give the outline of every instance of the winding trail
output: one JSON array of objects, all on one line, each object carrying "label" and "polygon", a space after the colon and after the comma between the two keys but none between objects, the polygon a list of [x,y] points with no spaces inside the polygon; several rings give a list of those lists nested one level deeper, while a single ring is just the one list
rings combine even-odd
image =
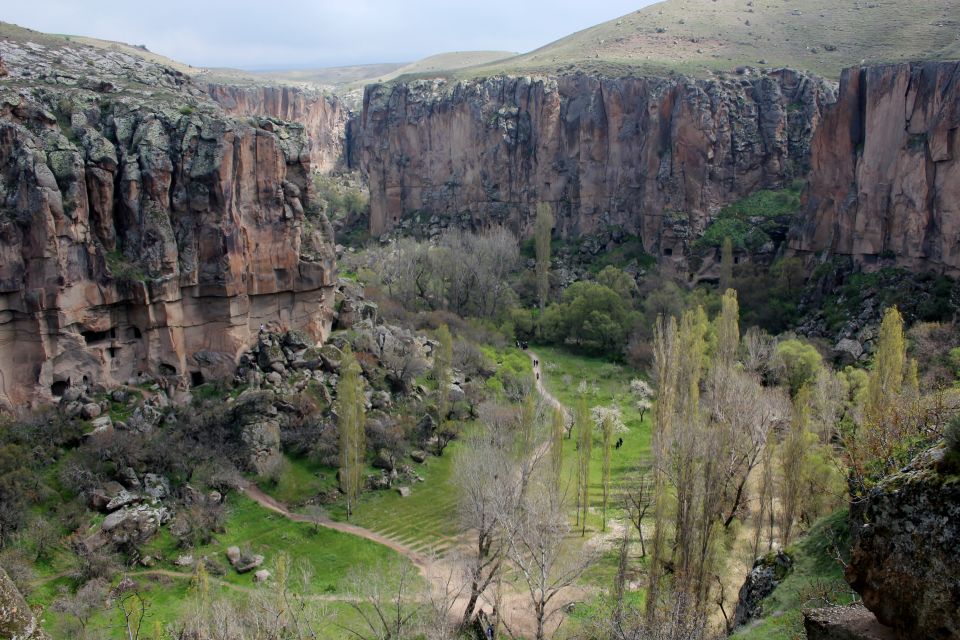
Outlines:
[{"label": "winding trail", "polygon": [[275,499],[264,492],[254,484],[248,481],[244,481],[239,490],[263,507],[267,509],[280,514],[292,521],[314,524],[330,529],[360,537],[387,547],[410,560],[417,567],[421,574],[427,577],[427,570],[430,563],[425,556],[398,542],[381,534],[359,526],[332,520],[326,517],[314,516],[295,513],[289,510],[288,506]]},{"label": "winding trail", "polygon": [[[451,577],[456,575],[457,565],[441,557],[429,557],[392,538],[356,525],[332,520],[328,517],[300,514],[291,511],[288,506],[272,497],[250,482],[245,480],[239,490],[263,507],[293,521],[313,524],[365,539],[383,545],[410,560],[425,580],[442,592],[446,589]],[[512,588],[501,594],[501,614],[509,619],[514,632],[531,634],[536,627],[528,597],[523,589]],[[569,411],[543,384],[539,355],[527,349],[526,353],[532,362],[535,387],[539,395],[550,405],[561,410],[569,418]],[[462,617],[468,594],[461,591],[455,598],[456,604],[450,612],[455,619]],[[547,441],[532,455],[540,457],[545,456],[551,443]],[[346,598],[334,596],[319,596],[315,599],[343,600]],[[175,572],[165,572],[172,577],[185,577]],[[224,583],[229,588],[245,589],[241,586]],[[460,544],[467,544],[463,536],[458,536]],[[570,595],[582,596],[579,590],[574,590]],[[569,597],[563,600],[572,602]]]},{"label": "winding trail", "polygon": [[561,410],[569,419],[569,410],[543,385],[542,374],[539,355],[532,351],[528,350],[526,352],[532,363],[534,377],[535,387],[541,397],[550,405]]}]

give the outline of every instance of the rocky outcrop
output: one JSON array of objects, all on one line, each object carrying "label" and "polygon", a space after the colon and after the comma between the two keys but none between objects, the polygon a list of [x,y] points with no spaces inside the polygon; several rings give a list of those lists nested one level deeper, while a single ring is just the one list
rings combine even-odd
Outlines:
[{"label": "rocky outcrop", "polygon": [[895,636],[890,628],[880,624],[874,615],[861,604],[856,605],[828,607],[804,611],[804,626],[807,640],[895,640]]},{"label": "rocky outcrop", "polygon": [[883,480],[862,499],[851,506],[851,558],[846,569],[846,579],[862,597],[864,605],[884,624],[893,628],[898,638],[950,639],[960,637],[960,555],[960,486],[956,468],[947,469],[950,458],[942,444],[923,453],[902,471]]},{"label": "rocky outcrop", "polygon": [[4,569],[0,566],[0,638],[8,638],[12,640],[49,640],[49,636],[44,632],[36,616]]},{"label": "rocky outcrop", "polygon": [[772,593],[789,572],[793,565],[793,559],[781,550],[756,559],[751,570],[747,575],[738,595],[737,605],[732,624],[732,628],[736,628],[760,616],[761,612],[762,601]]},{"label": "rocky outcrop", "polygon": [[349,109],[335,96],[318,91],[288,86],[240,86],[217,84],[207,84],[207,92],[227,113],[237,116],[262,116],[303,124],[308,142],[311,164],[313,168],[325,173],[339,167],[344,157],[347,123],[350,117]]},{"label": "rocky outcrop", "polygon": [[787,69],[763,74],[748,69],[745,74],[701,81],[681,77],[611,79],[580,75],[545,78],[500,77],[455,83],[438,80],[419,80],[397,85],[367,86],[362,115],[351,131],[350,163],[361,168],[370,182],[371,231],[377,235],[399,224],[405,216],[450,218],[457,225],[481,228],[507,224],[522,235],[530,231],[535,202],[552,202],[561,234],[578,235],[616,225],[641,236],[648,253],[680,256],[720,207],[756,190],[781,186],[806,172],[811,138],[824,106],[834,99],[833,90],[821,81]]},{"label": "rocky outcrop", "polygon": [[[138,374],[149,374],[185,386],[218,369],[232,372],[234,359],[254,340],[261,325],[302,329],[314,342],[326,338],[332,318],[334,260],[331,229],[322,214],[311,211],[310,155],[302,127],[267,118],[231,120],[186,79],[165,68],[93,48],[60,48],[12,39],[0,41],[0,50],[12,74],[0,82],[0,345],[0,403],[17,404],[39,397],[60,397],[74,384],[112,385],[139,381]],[[91,67],[83,60],[95,60],[94,69],[115,69],[101,79],[77,76]]]},{"label": "rocky outcrop", "polygon": [[893,263],[910,269],[943,271],[953,275],[960,274],[960,251],[957,243],[960,227],[960,62],[930,62],[847,69],[842,76],[838,101],[827,108],[812,141],[811,171],[803,219],[790,244],[796,252],[848,255],[867,267]]}]

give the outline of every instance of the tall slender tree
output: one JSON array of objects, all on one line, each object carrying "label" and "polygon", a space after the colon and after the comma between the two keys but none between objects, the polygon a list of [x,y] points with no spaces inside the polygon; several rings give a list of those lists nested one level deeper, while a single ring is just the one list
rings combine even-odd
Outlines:
[{"label": "tall slender tree", "polygon": [[536,263],[536,277],[539,307],[542,313],[546,305],[549,294],[549,278],[551,255],[551,239],[554,222],[551,205],[545,202],[539,202],[537,206],[534,232]]},{"label": "tall slender tree", "polygon": [[721,252],[720,272],[719,283],[719,291],[725,291],[733,286],[733,271],[734,261],[732,241],[729,236],[725,236],[722,243]]},{"label": "tall slender tree", "polygon": [[870,374],[867,390],[867,404],[865,414],[871,427],[879,427],[902,389],[906,361],[905,340],[902,317],[896,307],[890,307],[885,312],[881,323],[873,369]]},{"label": "tall slender tree", "polygon": [[552,470],[556,481],[559,487],[561,480],[563,460],[563,440],[566,427],[566,415],[562,407],[556,406],[553,413],[551,436],[551,456]]},{"label": "tall slender tree", "polygon": [[443,450],[450,438],[447,421],[450,410],[449,402],[452,373],[452,336],[446,324],[441,324],[436,331],[438,343],[434,356],[433,369],[432,375],[437,385],[436,396],[437,422],[437,455],[442,455]]},{"label": "tall slender tree", "polygon": [[592,446],[593,424],[587,406],[585,398],[581,398],[578,402],[576,410],[578,469],[578,523],[582,528],[582,535],[585,535],[587,517],[589,506],[589,481]]},{"label": "tall slender tree", "polygon": [[348,519],[352,514],[363,485],[363,472],[365,456],[365,400],[360,366],[348,345],[344,351],[341,367],[341,376],[337,388],[337,406],[340,458],[340,486],[345,495]]},{"label": "tall slender tree", "polygon": [[609,497],[611,477],[611,454],[615,421],[611,412],[605,412],[601,422],[603,454],[602,477],[602,513],[603,517],[602,530],[606,532],[607,513],[607,509]]}]

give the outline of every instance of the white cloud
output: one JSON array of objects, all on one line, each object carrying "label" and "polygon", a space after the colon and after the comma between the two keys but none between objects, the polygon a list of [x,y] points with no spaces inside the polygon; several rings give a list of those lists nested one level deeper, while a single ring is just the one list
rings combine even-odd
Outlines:
[{"label": "white cloud", "polygon": [[467,3],[454,0],[273,0],[269,3],[247,0],[174,0],[149,4],[117,0],[81,1],[73,0],[34,0],[6,6],[0,19],[45,32],[78,34],[145,45],[151,50],[197,66],[228,66],[244,68],[301,68],[350,64],[411,61],[438,52],[477,49],[527,51],[574,32],[650,4],[655,0],[605,0],[596,3],[579,0],[487,0]]}]

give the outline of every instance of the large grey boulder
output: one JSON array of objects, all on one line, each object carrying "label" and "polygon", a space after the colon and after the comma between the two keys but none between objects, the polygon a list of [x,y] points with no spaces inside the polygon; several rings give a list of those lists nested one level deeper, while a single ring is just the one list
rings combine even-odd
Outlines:
[{"label": "large grey boulder", "polygon": [[895,640],[896,636],[890,628],[880,624],[874,614],[858,603],[850,606],[840,606],[815,609],[804,612],[804,626],[807,640]]},{"label": "large grey boulder", "polygon": [[924,452],[900,472],[884,479],[851,507],[851,558],[845,571],[848,582],[861,595],[864,605],[884,624],[893,628],[898,638],[960,638],[960,495],[959,470],[943,443]]},{"label": "large grey boulder", "polygon": [[49,640],[49,636],[42,630],[38,619],[6,572],[0,566],[0,638],[15,640]]},{"label": "large grey boulder", "polygon": [[275,405],[276,397],[274,393],[269,391],[248,389],[237,398],[233,410],[233,417],[242,447],[243,464],[251,471],[260,475],[269,474],[277,468],[283,461],[280,446],[280,417]]},{"label": "large grey boulder", "polygon": [[740,590],[732,627],[736,628],[761,615],[761,604],[764,598],[772,593],[789,572],[793,564],[793,560],[785,552],[778,551],[756,559],[752,569],[748,574]]}]

